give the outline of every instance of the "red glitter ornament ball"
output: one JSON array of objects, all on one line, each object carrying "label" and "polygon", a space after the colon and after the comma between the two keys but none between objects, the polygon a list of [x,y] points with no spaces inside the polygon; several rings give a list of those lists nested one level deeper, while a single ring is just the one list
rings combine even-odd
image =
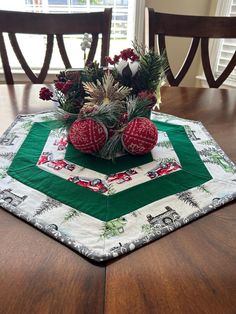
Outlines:
[{"label": "red glitter ornament ball", "polygon": [[122,138],[122,142],[124,147],[130,154],[137,155],[141,155],[145,154],[149,152],[153,149],[157,142],[158,136],[157,128],[155,126],[149,119],[142,117],[138,117],[140,118],[136,118],[129,122],[123,133]]},{"label": "red glitter ornament ball", "polygon": [[84,119],[82,120],[76,120],[72,125],[69,131],[69,140],[75,148],[85,153],[93,153],[99,151],[104,145],[108,137],[107,129],[106,128],[103,124],[92,119]]}]

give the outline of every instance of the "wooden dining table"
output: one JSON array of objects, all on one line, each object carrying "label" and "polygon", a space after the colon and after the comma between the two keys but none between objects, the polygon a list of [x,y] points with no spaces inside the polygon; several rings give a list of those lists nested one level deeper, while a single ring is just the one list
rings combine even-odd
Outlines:
[{"label": "wooden dining table", "polygon": [[[236,314],[236,202],[232,201],[219,209],[125,256],[105,262],[97,263],[89,260],[1,208],[0,213],[0,313],[49,314],[96,313],[116,314],[177,313]],[[175,87],[163,87],[161,91],[162,100],[161,111],[184,118],[201,121],[232,161],[236,162],[236,89],[222,89]],[[38,96],[41,85],[22,85],[0,85],[0,129],[1,133],[12,123],[17,115],[43,111],[54,108],[54,103],[40,100]]]}]

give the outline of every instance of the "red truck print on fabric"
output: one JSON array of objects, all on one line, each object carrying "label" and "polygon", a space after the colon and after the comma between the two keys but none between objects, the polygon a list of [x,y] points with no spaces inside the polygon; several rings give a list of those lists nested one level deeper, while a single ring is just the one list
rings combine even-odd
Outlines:
[{"label": "red truck print on fabric", "polygon": [[39,160],[38,161],[38,165],[39,165],[52,161],[53,157],[53,154],[50,152],[43,152],[41,155]]},{"label": "red truck print on fabric", "polygon": [[128,169],[130,170],[127,170],[123,172],[119,172],[108,176],[107,178],[108,182],[112,182],[114,181],[118,184],[119,184],[132,180],[132,177],[130,176],[137,174],[137,171],[133,169]]},{"label": "red truck print on fabric", "polygon": [[155,179],[154,178],[169,174],[170,173],[178,170],[182,167],[175,162],[169,162],[167,163],[162,163],[158,164],[158,166],[151,170],[147,172],[147,176],[151,179]]},{"label": "red truck print on fabric", "polygon": [[62,135],[60,139],[55,141],[54,144],[55,145],[57,146],[57,150],[61,151],[66,149],[66,148],[68,144],[68,140],[66,135]]},{"label": "red truck print on fabric", "polygon": [[47,166],[54,169],[55,170],[67,169],[67,170],[72,171],[75,169],[75,164],[69,163],[64,160],[53,160],[55,161],[51,161],[48,165],[47,163]]},{"label": "red truck print on fabric", "polygon": [[92,179],[84,178],[77,176],[73,176],[75,177],[70,177],[68,180],[76,184],[89,189],[95,192],[102,193],[104,193],[108,191],[108,190],[104,183],[101,179]]}]

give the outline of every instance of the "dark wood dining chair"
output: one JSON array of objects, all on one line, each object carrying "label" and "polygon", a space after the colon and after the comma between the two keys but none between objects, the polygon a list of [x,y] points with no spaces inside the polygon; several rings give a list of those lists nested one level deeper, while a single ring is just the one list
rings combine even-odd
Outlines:
[{"label": "dark wood dining chair", "polygon": [[[209,38],[236,38],[236,17],[226,17],[179,15],[155,12],[150,8],[146,10],[146,24],[145,26],[146,40],[149,44],[149,48],[155,49],[155,37],[158,35],[157,41],[160,53],[166,53],[168,66],[166,73],[167,80],[171,86],[178,86],[185,76],[189,69],[196,54],[197,49],[200,43],[201,51],[201,57],[204,73],[209,87],[219,88],[229,76],[233,70],[236,64],[236,53],[235,53],[226,67],[219,77],[215,79],[211,66],[209,52]],[[168,53],[166,45],[166,36],[192,38],[189,50],[181,68],[175,77],[172,71],[168,59]]]},{"label": "dark wood dining chair", "polygon": [[[105,56],[109,55],[110,33],[111,25],[112,9],[106,9],[102,12],[84,13],[70,13],[66,14],[56,13],[35,13],[7,11],[0,11],[0,51],[5,79],[7,84],[14,84],[12,72],[9,61],[8,54],[5,43],[3,33],[8,33],[11,45],[17,58],[20,63],[22,68],[32,83],[43,83],[49,70],[54,44],[54,36],[56,39],[61,57],[66,68],[72,68],[64,43],[63,35],[72,35],[88,33],[92,35],[92,44],[87,59],[87,63],[93,61],[97,47],[99,34],[102,34],[101,55],[100,65],[106,65]],[[28,64],[19,45],[16,34],[35,34],[46,35],[47,39],[45,55],[42,67],[38,75],[35,75]],[[80,50],[80,45],[77,49]],[[32,53],[34,52],[32,46]]]}]

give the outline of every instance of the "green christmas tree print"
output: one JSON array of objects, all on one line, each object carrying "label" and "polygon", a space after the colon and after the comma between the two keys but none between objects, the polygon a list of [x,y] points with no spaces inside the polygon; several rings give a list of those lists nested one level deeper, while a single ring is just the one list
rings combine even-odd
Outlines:
[{"label": "green christmas tree print", "polygon": [[204,184],[203,184],[199,186],[198,185],[197,189],[208,194],[212,195],[212,193],[206,188]]},{"label": "green christmas tree print", "polygon": [[0,168],[0,179],[2,179],[6,177],[7,175],[7,173],[8,167],[4,166]]},{"label": "green christmas tree print", "polygon": [[208,148],[204,149],[199,152],[201,156],[204,156],[205,158],[204,162],[214,164],[220,166],[225,172],[229,172],[234,173],[235,171],[234,167],[226,160],[224,155],[220,151],[215,148]]},{"label": "green christmas tree print", "polygon": [[210,146],[213,146],[214,145],[214,141],[210,139],[211,140],[206,140],[199,142],[203,145]]},{"label": "green christmas tree print", "polygon": [[142,225],[142,232],[146,235],[150,235],[153,231],[153,226],[149,224],[146,224]]},{"label": "green christmas tree print", "polygon": [[0,153],[0,157],[8,160],[12,160],[16,154],[17,153],[9,152],[2,152],[4,153]]},{"label": "green christmas tree print", "polygon": [[156,146],[163,148],[168,148],[166,149],[170,148],[173,148],[171,142],[167,140],[165,141],[158,142]]},{"label": "green christmas tree print", "polygon": [[69,210],[66,214],[64,218],[64,221],[62,222],[67,222],[75,218],[75,217],[79,217],[81,214],[81,212],[74,209],[70,209],[72,210]]},{"label": "green christmas tree print", "polygon": [[61,204],[60,202],[56,200],[49,197],[47,197],[47,199],[40,204],[39,208],[35,210],[34,216],[36,216],[44,214],[44,213],[49,211],[60,206]]},{"label": "green christmas tree print", "polygon": [[28,131],[28,129],[29,131],[34,123],[33,121],[28,121],[24,123],[23,123],[22,127],[23,129]]},{"label": "green christmas tree print", "polygon": [[191,192],[189,191],[183,191],[185,192],[177,193],[176,196],[179,197],[177,198],[190,206],[194,207],[199,208],[199,206],[195,199],[194,198]]}]

